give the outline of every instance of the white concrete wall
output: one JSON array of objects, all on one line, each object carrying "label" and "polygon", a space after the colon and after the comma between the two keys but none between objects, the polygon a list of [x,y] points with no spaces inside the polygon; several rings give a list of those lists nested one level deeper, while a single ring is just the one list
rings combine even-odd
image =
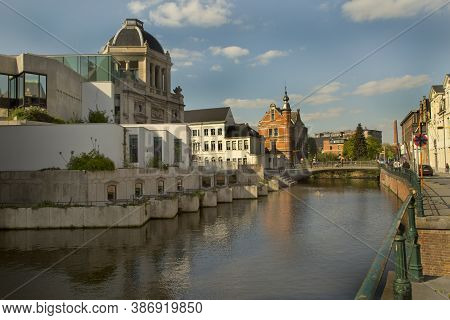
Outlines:
[{"label": "white concrete wall", "polygon": [[1,148],[0,157],[0,171],[26,171],[39,170],[44,168],[57,167],[64,170],[73,150],[75,155],[92,150],[94,141],[101,153],[108,157],[115,163],[116,167],[121,167],[123,160],[123,129],[120,125],[110,124],[59,124],[57,125],[35,126],[34,125],[12,126],[0,126],[0,144]]},{"label": "white concrete wall", "polygon": [[108,117],[110,122],[114,122],[114,84],[111,82],[83,82],[82,85],[82,116],[81,116],[83,120],[88,119],[89,112],[90,110],[94,111],[98,110],[101,111],[105,111]]}]

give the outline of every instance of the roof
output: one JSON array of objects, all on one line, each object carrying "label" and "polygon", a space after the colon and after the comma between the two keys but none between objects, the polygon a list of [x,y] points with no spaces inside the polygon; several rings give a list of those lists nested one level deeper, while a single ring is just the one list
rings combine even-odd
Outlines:
[{"label": "roof", "polygon": [[444,93],[444,89],[443,85],[433,85],[431,88],[437,93]]},{"label": "roof", "polygon": [[229,113],[230,109],[229,107],[223,107],[219,108],[210,108],[206,109],[188,110],[184,110],[184,121],[187,123],[210,122],[219,122],[226,121],[228,113]]},{"label": "roof", "polygon": [[229,138],[232,137],[260,137],[259,133],[248,125],[249,124],[234,124],[236,125],[228,126],[226,130],[225,137]]},{"label": "roof", "polygon": [[156,38],[143,29],[143,22],[137,19],[126,19],[121,28],[116,34],[116,35],[109,40],[108,44],[111,46],[122,46],[126,47],[139,46],[144,46],[146,43],[149,48],[162,54],[164,54],[164,49]]}]

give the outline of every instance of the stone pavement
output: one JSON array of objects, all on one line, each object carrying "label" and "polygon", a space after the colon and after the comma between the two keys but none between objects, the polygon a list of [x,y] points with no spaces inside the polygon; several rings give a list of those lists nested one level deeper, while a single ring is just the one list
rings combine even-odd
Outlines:
[{"label": "stone pavement", "polygon": [[438,175],[424,178],[423,198],[424,212],[425,216],[450,216],[450,174],[440,174]]},{"label": "stone pavement", "polygon": [[[426,277],[424,282],[420,283],[412,283],[412,300],[450,300],[450,277],[446,276],[438,277]],[[393,300],[393,288],[394,272],[389,270],[386,283],[381,299],[384,300]]]}]

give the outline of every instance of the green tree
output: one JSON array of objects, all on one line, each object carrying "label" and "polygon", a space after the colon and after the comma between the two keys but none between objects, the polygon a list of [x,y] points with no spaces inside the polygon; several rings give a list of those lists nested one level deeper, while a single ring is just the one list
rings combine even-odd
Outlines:
[{"label": "green tree", "polygon": [[348,159],[355,159],[355,153],[354,149],[355,141],[355,137],[353,136],[346,141],[345,141],[343,149],[343,156]]},{"label": "green tree", "polygon": [[359,160],[364,159],[366,159],[368,155],[367,147],[367,143],[365,138],[363,129],[360,123],[359,123],[356,129],[356,131],[354,137],[355,141],[354,142],[354,151],[355,159]]},{"label": "green tree", "polygon": [[307,152],[308,158],[312,159],[313,157],[317,155],[317,151],[318,151],[317,145],[315,139],[311,137],[308,137],[307,142]]},{"label": "green tree", "polygon": [[67,169],[72,170],[102,171],[111,171],[115,170],[115,166],[113,161],[99,152],[99,151],[94,148],[88,153],[84,153],[84,152],[77,156],[72,155],[67,165]]},{"label": "green tree", "polygon": [[367,146],[367,154],[369,159],[372,160],[377,158],[380,153],[382,149],[381,143],[378,140],[371,136],[368,136],[367,140],[366,138]]},{"label": "green tree", "polygon": [[385,159],[395,159],[397,154],[397,148],[393,145],[385,143],[386,144],[383,144],[381,148],[384,153],[385,151]]},{"label": "green tree", "polygon": [[316,161],[317,160],[321,162],[332,161],[337,161],[339,157],[335,154],[333,153],[325,152],[323,153],[318,153],[316,157]]},{"label": "green tree", "polygon": [[109,121],[109,117],[106,115],[106,111],[102,111],[97,109],[95,111],[90,109],[89,111],[88,120],[89,123],[108,123]]}]

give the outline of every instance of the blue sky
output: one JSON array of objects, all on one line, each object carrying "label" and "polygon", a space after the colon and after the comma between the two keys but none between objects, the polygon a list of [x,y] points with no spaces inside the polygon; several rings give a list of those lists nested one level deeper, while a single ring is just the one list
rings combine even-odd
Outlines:
[{"label": "blue sky", "polygon": [[[312,132],[353,128],[360,122],[369,128],[383,130],[384,141],[392,142],[392,120],[401,121],[408,111],[417,106],[420,98],[428,93],[430,85],[441,83],[445,74],[450,72],[450,42],[447,37],[450,26],[450,5],[440,10],[368,59],[309,98],[304,97],[331,79],[386,41],[449,1],[445,0],[280,0],[276,1],[248,0],[146,0],[138,1],[122,0],[73,1],[47,0],[34,1],[18,0],[0,0],[0,54],[15,54],[23,52],[54,54],[78,52],[95,53],[117,30],[126,17],[137,17],[144,21],[146,30],[158,38],[165,49],[170,51],[174,62],[171,86],[182,85],[187,109],[224,106],[231,106],[237,121],[257,124],[272,100],[280,105],[286,82],[293,108],[300,108],[304,121]],[[54,39],[27,20],[31,20],[61,40]],[[15,12],[4,5],[14,8]]]}]

